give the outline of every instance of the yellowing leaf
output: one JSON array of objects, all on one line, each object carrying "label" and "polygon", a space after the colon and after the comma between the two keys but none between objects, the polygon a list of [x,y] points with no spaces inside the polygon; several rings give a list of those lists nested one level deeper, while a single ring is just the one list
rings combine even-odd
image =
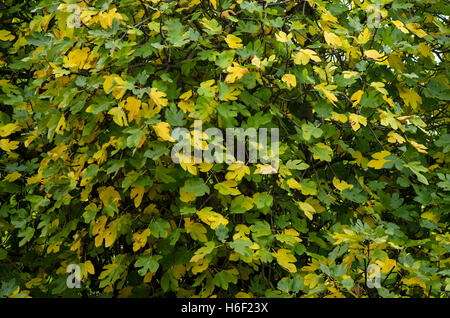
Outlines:
[{"label": "yellowing leaf", "polygon": [[252,65],[256,66],[258,70],[261,66],[261,61],[256,55],[252,58],[251,63],[252,61]]},{"label": "yellowing leaf", "polygon": [[291,34],[290,32],[288,36],[285,32],[282,31],[279,31],[275,36],[276,40],[280,42],[285,43],[291,40],[293,35],[292,36],[292,32]]},{"label": "yellowing leaf", "polygon": [[167,96],[166,93],[157,91],[157,88],[152,88],[150,93],[150,97],[157,106],[162,107],[166,106],[168,105],[168,101],[165,97]]},{"label": "yellowing leaf", "polygon": [[204,258],[200,260],[199,261],[194,263],[194,265],[191,270],[193,271],[191,272],[195,275],[204,271],[208,268],[209,264],[209,260]]},{"label": "yellowing leaf", "polygon": [[199,223],[195,223],[189,218],[185,218],[184,221],[185,221],[185,225],[186,233],[190,234],[191,237],[195,240],[202,242],[207,242],[208,240],[206,236],[207,230],[203,225]]},{"label": "yellowing leaf", "polygon": [[427,42],[423,42],[419,44],[419,50],[418,50],[421,55],[425,57],[430,57],[428,58],[434,59],[434,54],[433,56],[432,49],[425,43]]},{"label": "yellowing leaf", "polygon": [[290,88],[296,87],[296,79],[295,75],[291,74],[284,74],[282,78],[282,81],[286,83],[289,89]]},{"label": "yellowing leaf", "polygon": [[353,113],[349,114],[349,122],[353,130],[356,131],[360,128],[360,125],[366,126],[367,124],[367,118],[363,116],[356,114]]},{"label": "yellowing leaf", "polygon": [[196,197],[194,192],[189,192],[182,189],[184,188],[180,188],[180,199],[181,201],[186,203],[189,202],[194,201]]},{"label": "yellowing leaf", "polygon": [[426,32],[421,29],[420,28],[420,24],[418,23],[408,23],[410,24],[406,24],[406,27],[413,33],[417,36],[421,38],[425,37],[427,34]]},{"label": "yellowing leaf", "polygon": [[352,189],[354,186],[352,184],[348,184],[345,180],[339,180],[338,178],[334,177],[333,180],[333,185],[340,191],[342,191],[346,189]]},{"label": "yellowing leaf", "polygon": [[342,74],[343,75],[345,79],[349,79],[355,77],[359,77],[360,73],[355,71],[343,71]]},{"label": "yellowing leaf", "polygon": [[286,182],[289,187],[294,189],[301,190],[301,185],[293,178],[291,178]]},{"label": "yellowing leaf", "polygon": [[325,82],[315,86],[316,89],[320,91],[330,100],[333,105],[335,105],[335,101],[336,103],[338,100],[337,98],[331,91],[335,89],[337,87],[334,85],[328,85]]},{"label": "yellowing leaf", "polygon": [[167,141],[175,142],[176,140],[171,137],[170,132],[170,124],[166,122],[160,122],[157,124],[152,126],[156,133],[158,137],[160,137],[162,140]]},{"label": "yellowing leaf", "polygon": [[186,171],[187,171],[193,175],[197,175],[197,169],[194,163],[194,159],[192,158],[189,160],[180,160],[180,164],[182,168]]},{"label": "yellowing leaf", "polygon": [[300,65],[300,64],[304,65],[308,64],[310,60],[312,60],[316,62],[320,62],[321,61],[320,57],[318,57],[316,52],[310,49],[303,49],[297,52],[292,56],[295,64]]},{"label": "yellowing leaf", "polygon": [[353,101],[352,107],[354,107],[358,105],[361,99],[364,92],[363,90],[359,90],[352,94],[353,95],[349,98]]},{"label": "yellowing leaf", "polygon": [[384,88],[385,86],[385,84],[381,82],[372,82],[370,85],[376,89],[378,91],[384,95],[388,95],[388,91]]},{"label": "yellowing leaf", "polygon": [[214,230],[215,229],[221,225],[225,226],[227,225],[229,221],[220,214],[213,211],[212,212],[212,207],[206,207],[196,213],[200,219],[201,220],[208,225]]},{"label": "yellowing leaf", "polygon": [[107,187],[102,187],[98,188],[98,190],[99,196],[104,205],[105,206],[109,206],[111,201],[115,204],[117,204],[121,199],[119,192],[116,191],[113,186],[109,186]]},{"label": "yellowing leaf", "polygon": [[296,267],[293,263],[297,261],[297,260],[294,255],[291,254],[289,250],[282,248],[283,249],[279,249],[276,253],[273,253],[273,255],[276,259],[279,265],[290,272],[290,273],[294,273],[298,272]]},{"label": "yellowing leaf", "polygon": [[198,163],[199,170],[202,172],[207,172],[212,169],[212,168],[214,165],[213,163],[203,162],[199,164]]},{"label": "yellowing leaf", "polygon": [[130,98],[129,96],[123,106],[123,108],[127,110],[128,112],[128,122],[130,122],[139,114],[141,103],[142,105],[141,101],[136,98],[132,96]]},{"label": "yellowing leaf", "polygon": [[382,273],[386,274],[392,271],[392,270],[397,264],[398,263],[394,260],[387,257],[387,259],[383,261],[381,260],[377,260],[376,263],[377,264],[380,266],[381,270]]},{"label": "yellowing leaf", "polygon": [[367,57],[376,61],[380,61],[382,57],[382,56],[378,51],[374,50],[366,50],[368,51],[364,51],[364,55]]},{"label": "yellowing leaf", "polygon": [[7,152],[11,152],[13,150],[17,149],[19,145],[19,142],[17,141],[10,141],[7,139],[0,139],[0,148],[5,151]]},{"label": "yellowing leaf", "polygon": [[413,90],[403,86],[404,87],[398,87],[400,96],[402,98],[406,105],[411,106],[415,111],[422,102],[422,99],[420,95],[419,95]]},{"label": "yellowing leaf", "polygon": [[133,252],[135,252],[142,248],[146,245],[148,236],[150,236],[151,232],[148,228],[142,231],[138,232],[137,232],[132,235],[133,247]]},{"label": "yellowing leaf", "polygon": [[388,151],[383,150],[383,151],[373,154],[372,157],[375,159],[370,161],[369,160],[368,167],[370,167],[376,169],[382,169],[383,166],[385,162],[389,162],[390,160],[383,159],[386,157],[392,154]]},{"label": "yellowing leaf", "polygon": [[210,0],[210,2],[214,9],[217,9],[217,0]]},{"label": "yellowing leaf", "polygon": [[416,142],[413,140],[409,140],[409,143],[415,148],[416,148],[417,151],[421,153],[429,153],[425,150],[428,149],[427,147],[421,144]]},{"label": "yellowing leaf", "polygon": [[427,289],[426,286],[425,281],[422,279],[418,277],[413,277],[409,278],[403,278],[402,281],[405,285],[411,286],[412,285],[416,285],[421,287],[425,290]]},{"label": "yellowing leaf", "polygon": [[103,12],[99,13],[97,19],[103,29],[111,28],[114,19],[118,20],[123,20],[123,18],[120,13],[117,13],[117,8],[113,8],[107,12]]},{"label": "yellowing leaf", "polygon": [[66,126],[66,122],[64,114],[62,114],[58,123],[56,127],[55,132],[58,134],[60,134],[65,130]]},{"label": "yellowing leaf", "polygon": [[222,194],[225,195],[238,195],[242,193],[236,188],[237,186],[237,182],[233,180],[228,180],[223,182],[215,184],[214,187],[217,190]]},{"label": "yellowing leaf", "polygon": [[21,177],[21,173],[17,172],[12,172],[14,173],[11,173],[5,176],[4,181],[13,182],[17,180],[17,179]]},{"label": "yellowing leaf", "polygon": [[113,116],[113,121],[118,125],[122,127],[123,126],[128,126],[126,115],[125,113],[119,105],[118,107],[114,107],[109,110],[108,113],[108,114]]},{"label": "yellowing leaf", "polygon": [[337,113],[333,111],[332,114],[332,120],[338,121],[344,123],[346,123],[348,120],[348,116],[344,114]]},{"label": "yellowing leaf", "polygon": [[230,73],[226,76],[225,81],[227,83],[233,83],[240,80],[246,73],[249,73],[248,69],[244,68],[246,67],[242,67],[238,64],[233,62],[234,66],[230,66],[227,68],[227,72]]},{"label": "yellowing leaf", "polygon": [[435,214],[430,211],[428,211],[421,214],[422,219],[423,218],[432,221],[436,223],[438,223],[440,219],[440,214]]},{"label": "yellowing leaf", "polygon": [[229,172],[226,174],[225,178],[228,180],[233,180],[240,181],[245,175],[249,175],[250,171],[249,167],[245,165],[245,163],[238,161],[228,167]]},{"label": "yellowing leaf", "polygon": [[1,127],[0,128],[0,137],[6,137],[13,133],[19,128],[17,124],[15,123],[10,123],[5,125]]},{"label": "yellowing leaf", "polygon": [[188,90],[190,91],[187,91],[179,96],[179,99],[183,100],[187,100],[192,97],[192,90]]},{"label": "yellowing leaf", "polygon": [[363,32],[358,35],[357,40],[358,44],[360,44],[362,45],[368,42],[370,38],[370,30],[367,28],[365,28]]},{"label": "yellowing leaf", "polygon": [[241,48],[243,47],[242,42],[242,40],[238,37],[232,34],[230,34],[225,38],[225,42],[229,45],[228,46],[233,49],[239,48]]},{"label": "yellowing leaf", "polygon": [[410,32],[404,27],[404,23],[398,20],[392,21],[392,23],[401,31],[406,34]]},{"label": "yellowing leaf", "polygon": [[105,247],[109,247],[112,246],[115,241],[117,237],[117,234],[118,220],[113,220],[108,226],[104,233]]},{"label": "yellowing leaf", "polygon": [[405,139],[399,134],[393,131],[390,131],[388,134],[388,142],[393,143],[399,143],[401,144],[405,142]]},{"label": "yellowing leaf", "polygon": [[325,40],[329,45],[334,47],[335,48],[339,47],[343,45],[343,43],[340,37],[335,34],[331,32],[325,31],[324,34]]},{"label": "yellowing leaf", "polygon": [[257,168],[254,173],[257,174],[272,174],[277,173],[277,170],[270,164],[256,164]]},{"label": "yellowing leaf", "polygon": [[3,41],[11,41],[15,39],[15,36],[11,34],[11,32],[7,30],[0,30],[0,40]]},{"label": "yellowing leaf", "polygon": [[120,99],[126,93],[126,89],[122,87],[125,85],[125,81],[119,76],[115,74],[111,74],[113,75],[104,76],[105,80],[103,84],[104,91],[108,94],[112,92],[113,96],[117,99]]},{"label": "yellowing leaf", "polygon": [[308,218],[308,219],[312,220],[313,218],[313,213],[317,212],[316,211],[314,207],[310,204],[308,202],[304,202],[298,201],[296,203],[305,214]]},{"label": "yellowing leaf", "polygon": [[143,195],[145,191],[145,188],[143,187],[133,187],[131,191],[130,192],[130,198],[133,199],[134,199],[134,203],[136,208],[139,207],[142,201]]},{"label": "yellowing leaf", "polygon": [[81,49],[77,48],[70,51],[68,55],[64,57],[64,67],[68,68],[89,69],[95,67],[95,62],[99,55],[95,54],[89,55],[90,49],[89,47],[85,47]]},{"label": "yellowing leaf", "polygon": [[357,165],[363,168],[367,168],[368,160],[366,157],[364,157],[360,151],[355,151],[355,153],[351,156],[354,158]]}]

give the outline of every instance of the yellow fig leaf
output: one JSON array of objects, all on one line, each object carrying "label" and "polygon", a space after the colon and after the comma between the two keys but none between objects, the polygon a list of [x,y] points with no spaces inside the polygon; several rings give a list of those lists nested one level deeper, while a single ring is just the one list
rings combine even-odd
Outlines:
[{"label": "yellow fig leaf", "polygon": [[130,198],[133,199],[134,199],[134,203],[136,208],[140,206],[145,190],[145,188],[143,187],[133,187],[131,191],[130,192]]},{"label": "yellow fig leaf", "polygon": [[393,131],[390,131],[388,134],[388,142],[393,143],[397,143],[401,144],[405,142],[406,140],[399,134]]},{"label": "yellow fig leaf", "polygon": [[11,32],[7,30],[0,30],[0,40],[3,41],[11,41],[15,39],[15,36],[11,34]]},{"label": "yellow fig leaf", "polygon": [[426,153],[424,154],[429,153],[425,150],[428,149],[426,146],[416,142],[413,140],[409,140],[409,143],[415,148],[416,148],[417,151],[421,153]]},{"label": "yellow fig leaf", "polygon": [[375,50],[366,50],[368,51],[364,51],[364,55],[367,57],[376,61],[380,61],[382,59],[382,55],[377,51]]},{"label": "yellow fig leaf", "polygon": [[406,87],[399,87],[399,93],[401,98],[402,98],[406,105],[410,106],[415,110],[417,109],[420,104],[422,104],[422,99],[420,95],[418,94],[413,90]]},{"label": "yellow fig leaf", "polygon": [[5,151],[7,152],[11,152],[13,150],[17,149],[19,145],[19,142],[17,141],[10,141],[7,139],[0,139],[0,148]]},{"label": "yellow fig leaf", "polygon": [[291,273],[296,273],[297,269],[294,263],[294,262],[298,261],[297,260],[294,255],[292,255],[290,251],[286,249],[282,248],[275,253],[273,253],[273,255],[276,259],[279,265],[290,272]]},{"label": "yellow fig leaf", "polygon": [[243,47],[242,40],[238,37],[232,34],[229,34],[225,39],[225,41],[228,45],[230,48],[234,49],[238,48],[242,48]]},{"label": "yellow fig leaf", "polygon": [[191,237],[195,240],[202,242],[207,242],[208,240],[206,236],[207,230],[202,224],[198,223],[196,223],[189,218],[184,219],[185,223],[185,227],[186,233],[190,234]]},{"label": "yellow fig leaf", "polygon": [[410,24],[406,24],[406,27],[413,33],[417,36],[421,38],[425,37],[427,34],[426,32],[421,29],[420,28],[420,24],[418,23],[408,23]]},{"label": "yellow fig leaf", "polygon": [[313,213],[317,212],[316,211],[314,207],[310,204],[308,202],[304,202],[298,201],[296,203],[305,214],[308,218],[308,219],[312,220],[313,218]]},{"label": "yellow fig leaf", "polygon": [[333,111],[332,114],[332,120],[338,121],[344,123],[346,123],[348,120],[348,116],[344,114],[337,113]]},{"label": "yellow fig leaf", "polygon": [[249,73],[248,69],[239,65],[240,64],[234,63],[233,62],[234,65],[233,66],[229,66],[227,69],[228,74],[225,79],[225,83],[233,83],[238,81],[247,73]]},{"label": "yellow fig leaf", "polygon": [[372,82],[370,85],[376,89],[378,91],[384,95],[388,95],[388,91],[384,88],[385,86],[385,84],[381,82]]},{"label": "yellow fig leaf", "polygon": [[296,87],[297,83],[296,84],[296,79],[295,75],[291,74],[284,74],[282,78],[282,81],[286,83],[289,89],[290,88]]},{"label": "yellow fig leaf", "polygon": [[383,151],[375,153],[371,156],[374,158],[373,160],[369,161],[368,166],[369,167],[376,169],[382,169],[384,163],[391,161],[389,160],[383,159],[386,157],[392,154],[388,151],[383,150]]},{"label": "yellow fig leaf", "polygon": [[363,90],[359,90],[352,94],[353,95],[349,98],[353,101],[352,107],[354,107],[358,105],[361,99],[364,92]]},{"label": "yellow fig leaf", "polygon": [[291,40],[293,35],[292,36],[292,32],[291,34],[290,32],[288,36],[285,32],[282,31],[277,32],[275,35],[276,40],[280,42],[285,43]]},{"label": "yellow fig leaf", "polygon": [[201,220],[208,225],[214,230],[222,224],[223,226],[227,225],[229,221],[220,214],[213,211],[212,212],[213,207],[206,207],[196,213],[200,219]]},{"label": "yellow fig leaf", "polygon": [[343,43],[340,37],[335,34],[331,32],[325,31],[324,33],[325,41],[331,46],[335,48],[339,47],[343,45]]},{"label": "yellow fig leaf", "polygon": [[403,22],[398,20],[392,21],[392,23],[401,31],[406,34],[410,33],[409,32],[408,29],[406,29]]},{"label": "yellow fig leaf", "polygon": [[133,248],[133,252],[135,252],[142,248],[146,245],[148,236],[150,236],[151,232],[148,228],[142,231],[138,232],[137,232],[132,235]]},{"label": "yellow fig leaf", "polygon": [[126,115],[125,113],[120,106],[119,106],[111,108],[108,112],[108,114],[113,116],[113,121],[118,125],[122,127],[123,126],[128,126]]},{"label": "yellow fig leaf", "polygon": [[237,186],[237,182],[234,180],[226,180],[226,181],[219,183],[215,184],[214,187],[217,190],[222,194],[225,195],[238,195],[242,193],[236,188]]},{"label": "yellow fig leaf", "polygon": [[170,132],[170,124],[166,122],[160,122],[157,124],[152,126],[156,133],[158,137],[165,141],[175,142],[176,140],[171,137]]},{"label": "yellow fig leaf", "polygon": [[225,178],[228,180],[233,180],[240,181],[245,175],[249,175],[250,171],[249,167],[245,165],[246,164],[240,161],[237,161],[228,167],[229,172],[226,174]]},{"label": "yellow fig leaf", "polygon": [[293,54],[292,58],[293,58],[295,64],[300,65],[304,65],[308,64],[310,60],[312,60],[316,62],[320,62],[322,58],[318,57],[316,52],[310,49],[303,49]]},{"label": "yellow fig leaf", "polygon": [[356,131],[360,128],[360,125],[366,126],[367,124],[367,118],[361,115],[350,113],[349,116],[349,122],[353,130]]},{"label": "yellow fig leaf", "polygon": [[167,96],[166,93],[157,91],[157,88],[152,88],[150,93],[150,97],[157,106],[162,107],[163,107],[168,105],[168,101],[165,97]]},{"label": "yellow fig leaf", "polygon": [[4,177],[3,181],[13,182],[20,178],[22,175],[22,174],[18,172],[14,172],[9,174]]},{"label": "yellow fig leaf", "polygon": [[352,184],[348,184],[345,180],[339,180],[338,178],[334,177],[333,180],[333,184],[338,190],[342,192],[343,190],[348,189],[352,189],[354,186]]},{"label": "yellow fig leaf", "polygon": [[139,114],[141,105],[142,104],[141,101],[136,98],[132,96],[130,98],[129,96],[123,106],[123,108],[127,110],[128,112],[128,122],[131,122]]},{"label": "yellow fig leaf", "polygon": [[19,128],[17,124],[15,123],[10,123],[5,125],[1,127],[0,128],[0,137],[6,137],[15,132]]},{"label": "yellow fig leaf", "polygon": [[416,285],[421,287],[425,290],[427,289],[426,286],[425,281],[422,279],[418,277],[413,277],[409,278],[403,278],[402,281],[405,285],[411,286],[412,285]]},{"label": "yellow fig leaf", "polygon": [[104,205],[105,206],[109,206],[111,201],[115,204],[117,204],[121,199],[119,192],[116,191],[113,186],[109,186],[107,187],[102,187],[98,188],[98,190],[99,196]]}]

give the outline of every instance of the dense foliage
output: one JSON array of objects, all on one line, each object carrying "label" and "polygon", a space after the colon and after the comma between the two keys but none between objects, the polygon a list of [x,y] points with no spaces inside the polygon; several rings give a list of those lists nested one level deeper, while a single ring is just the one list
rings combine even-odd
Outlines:
[{"label": "dense foliage", "polygon": [[[450,253],[449,216],[450,207],[449,60],[448,4],[439,0],[324,1],[246,0],[159,0],[25,1],[3,0],[0,9],[0,297],[76,297],[81,296],[144,297],[447,297],[450,287]],[[177,126],[192,129],[194,120],[201,120],[206,127],[280,128],[279,171],[268,175],[269,165],[260,163],[174,163],[170,155],[174,142],[169,131]],[[81,288],[68,288],[66,268],[78,263],[81,273]],[[380,268],[380,286],[371,289],[372,268]],[[207,147],[208,136],[194,147]]]}]

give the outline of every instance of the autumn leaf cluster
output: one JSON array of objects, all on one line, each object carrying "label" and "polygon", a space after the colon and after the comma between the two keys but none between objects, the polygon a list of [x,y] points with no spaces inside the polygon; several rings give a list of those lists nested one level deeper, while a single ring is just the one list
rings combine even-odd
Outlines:
[{"label": "autumn leaf cluster", "polygon": [[[441,0],[322,1],[242,0],[65,0],[20,1],[4,0],[0,12],[0,297],[423,297],[447,297],[450,290],[449,260],[450,162],[449,105],[450,98],[448,4]],[[192,130],[194,121],[201,120],[205,128],[279,128],[279,169],[273,174],[268,164],[237,161],[233,163],[175,163],[170,154],[175,141],[170,132],[179,126]],[[66,268],[77,263],[81,274],[81,288],[68,288]],[[369,287],[371,265],[377,265],[380,287]],[[205,150],[211,140],[201,135],[202,142],[191,147]]]}]

